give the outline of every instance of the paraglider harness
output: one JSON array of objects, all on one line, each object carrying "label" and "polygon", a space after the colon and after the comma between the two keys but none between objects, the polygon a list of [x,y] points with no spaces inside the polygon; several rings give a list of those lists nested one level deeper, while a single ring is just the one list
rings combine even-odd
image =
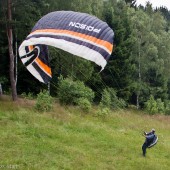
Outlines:
[{"label": "paraglider harness", "polygon": [[145,131],[144,133],[144,137],[145,135],[146,139],[145,143],[147,144],[147,148],[151,148],[153,146],[157,143],[158,139],[157,135],[156,135],[152,132],[146,133]]}]

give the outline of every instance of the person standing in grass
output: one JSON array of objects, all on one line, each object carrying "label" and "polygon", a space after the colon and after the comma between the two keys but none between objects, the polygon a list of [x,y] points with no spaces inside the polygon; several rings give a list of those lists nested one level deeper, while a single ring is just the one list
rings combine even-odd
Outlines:
[{"label": "person standing in grass", "polygon": [[151,131],[147,133],[148,132],[144,132],[144,134],[143,134],[145,137],[145,141],[142,146],[143,156],[146,156],[146,149],[152,144],[154,140],[156,135],[155,134],[155,129],[152,129]]}]

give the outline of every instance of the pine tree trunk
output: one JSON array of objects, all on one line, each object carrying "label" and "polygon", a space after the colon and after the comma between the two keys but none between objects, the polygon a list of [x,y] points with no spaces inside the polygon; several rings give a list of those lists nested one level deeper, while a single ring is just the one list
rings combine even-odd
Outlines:
[{"label": "pine tree trunk", "polygon": [[3,93],[2,90],[2,86],[0,82],[0,95],[1,97]]},{"label": "pine tree trunk", "polygon": [[12,1],[11,3],[11,0],[8,0],[8,25],[7,29],[8,43],[9,52],[10,60],[10,79],[12,94],[12,98],[15,102],[17,99],[17,95],[16,84],[14,72],[14,56],[15,58],[13,51],[13,39],[12,28],[10,24],[10,23],[12,20],[11,5]]}]

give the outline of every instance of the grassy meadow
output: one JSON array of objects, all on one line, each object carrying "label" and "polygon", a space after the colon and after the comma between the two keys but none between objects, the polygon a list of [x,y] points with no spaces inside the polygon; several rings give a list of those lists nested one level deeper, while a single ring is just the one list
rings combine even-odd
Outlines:
[{"label": "grassy meadow", "polygon": [[[88,114],[82,112],[79,108],[73,107],[64,107],[57,103],[55,104],[54,111],[46,113],[40,113],[34,110],[34,101],[20,99],[16,102],[12,102],[9,98],[1,97],[0,100],[0,169],[42,170],[147,170],[170,170],[170,117],[161,115],[150,116],[143,112],[140,112],[136,110],[122,110],[114,111],[105,118],[95,116],[96,107]],[[143,130],[148,131],[152,128],[155,128],[159,139],[158,143],[152,148],[147,150],[146,157],[143,157],[141,147],[144,141],[144,137],[142,136]]]}]

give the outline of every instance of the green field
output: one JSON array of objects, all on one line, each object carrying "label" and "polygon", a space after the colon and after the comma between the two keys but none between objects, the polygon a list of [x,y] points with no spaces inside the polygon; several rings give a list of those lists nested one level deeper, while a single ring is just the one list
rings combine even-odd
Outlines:
[{"label": "green field", "polygon": [[[34,101],[30,101],[22,99],[16,102],[12,102],[6,98],[0,98],[0,169],[45,170],[120,170],[170,170],[170,117],[161,115],[150,116],[143,112],[132,110],[124,110],[114,111],[108,116],[104,118],[95,116],[95,112],[96,108],[89,114],[82,113],[81,109],[74,107],[64,107],[56,103],[53,112],[45,113],[38,113],[33,109]],[[150,130],[151,128],[155,128],[159,139],[157,145],[150,149],[148,149],[146,157],[142,156],[141,146],[144,140],[142,133],[145,130]]]}]

